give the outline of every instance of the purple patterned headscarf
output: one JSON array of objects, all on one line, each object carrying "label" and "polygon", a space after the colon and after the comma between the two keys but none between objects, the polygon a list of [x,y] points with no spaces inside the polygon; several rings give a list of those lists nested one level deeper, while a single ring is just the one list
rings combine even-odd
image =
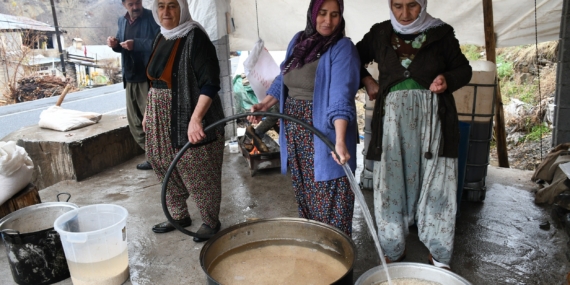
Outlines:
[{"label": "purple patterned headscarf", "polygon": [[343,4],[343,0],[337,0],[340,10],[340,15],[341,19],[339,24],[330,36],[323,36],[318,33],[316,29],[316,21],[320,8],[325,0],[311,0],[311,1],[307,14],[307,22],[305,30],[297,39],[291,57],[286,62],[282,69],[282,73],[285,74],[293,69],[300,68],[305,65],[316,60],[334,44],[339,40],[344,37],[345,22],[343,16],[344,5]]}]

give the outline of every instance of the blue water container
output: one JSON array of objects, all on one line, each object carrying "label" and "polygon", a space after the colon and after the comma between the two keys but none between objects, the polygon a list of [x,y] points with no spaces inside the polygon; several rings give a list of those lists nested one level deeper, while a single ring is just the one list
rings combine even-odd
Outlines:
[{"label": "blue water container", "polygon": [[462,199],[463,188],[465,179],[465,174],[469,149],[470,130],[471,126],[470,124],[465,122],[459,121],[460,137],[459,147],[458,162],[457,196],[458,210],[459,214],[459,206]]}]

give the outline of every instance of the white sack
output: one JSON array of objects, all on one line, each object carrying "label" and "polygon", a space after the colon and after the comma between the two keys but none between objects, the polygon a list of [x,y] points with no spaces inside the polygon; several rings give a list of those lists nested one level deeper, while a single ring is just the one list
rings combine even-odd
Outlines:
[{"label": "white sack", "polygon": [[41,128],[45,128],[60,131],[67,131],[80,128],[97,123],[101,119],[102,115],[97,113],[91,112],[85,112],[73,110],[64,109],[60,107],[56,106],[52,106],[45,110],[40,114],[40,120],[38,124]]},{"label": "white sack", "polygon": [[265,47],[263,40],[259,39],[254,46],[248,57],[244,63],[244,70],[252,88],[260,103],[265,97],[267,92],[276,76],[280,74],[280,69],[278,65]]},{"label": "white sack", "polygon": [[519,100],[515,98],[511,98],[511,102],[507,105],[504,108],[504,118],[507,126],[508,125],[516,124],[519,118],[522,118],[527,116],[527,110],[529,110],[531,106],[530,105]]},{"label": "white sack", "polygon": [[33,163],[24,148],[17,146],[15,142],[10,141],[8,142],[0,142],[0,205],[1,205],[31,182],[33,171]]}]

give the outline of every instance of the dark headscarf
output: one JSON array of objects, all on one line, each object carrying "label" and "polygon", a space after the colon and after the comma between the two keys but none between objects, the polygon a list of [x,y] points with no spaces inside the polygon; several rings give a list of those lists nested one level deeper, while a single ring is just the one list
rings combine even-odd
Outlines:
[{"label": "dark headscarf", "polygon": [[304,32],[298,36],[291,56],[283,67],[281,72],[284,74],[293,69],[300,68],[305,65],[316,60],[334,44],[344,36],[345,23],[343,16],[344,5],[343,4],[343,0],[337,0],[340,10],[340,15],[341,19],[339,24],[330,36],[323,36],[318,33],[316,29],[316,20],[319,11],[322,5],[325,0],[311,0],[311,1],[307,14],[307,24]]}]

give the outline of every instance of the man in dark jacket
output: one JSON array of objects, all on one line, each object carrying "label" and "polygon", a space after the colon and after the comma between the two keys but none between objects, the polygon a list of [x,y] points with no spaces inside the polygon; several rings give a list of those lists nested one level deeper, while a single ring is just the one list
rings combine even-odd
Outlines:
[{"label": "man in dark jacket", "polygon": [[[122,74],[124,86],[126,90],[126,105],[129,128],[135,140],[141,148],[145,149],[145,134],[142,127],[142,121],[147,103],[147,96],[149,87],[146,72],[146,66],[149,60],[152,50],[152,43],[160,28],[153,18],[151,11],[142,7],[142,0],[122,0],[123,6],[127,9],[127,13],[118,19],[118,31],[116,37],[108,37],[106,44],[116,52],[121,53]],[[153,169],[148,161],[145,162],[137,165],[137,169],[146,170]]]}]

